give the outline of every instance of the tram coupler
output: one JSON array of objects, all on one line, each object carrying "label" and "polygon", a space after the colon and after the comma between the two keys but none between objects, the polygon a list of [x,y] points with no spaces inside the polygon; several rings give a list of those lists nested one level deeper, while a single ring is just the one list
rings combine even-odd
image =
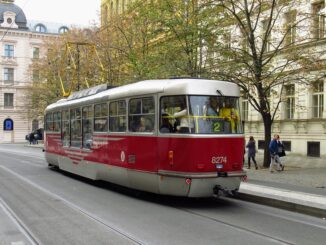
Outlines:
[{"label": "tram coupler", "polygon": [[223,187],[222,189],[220,185],[216,185],[213,189],[214,196],[218,197],[224,195],[225,191],[224,193]]}]

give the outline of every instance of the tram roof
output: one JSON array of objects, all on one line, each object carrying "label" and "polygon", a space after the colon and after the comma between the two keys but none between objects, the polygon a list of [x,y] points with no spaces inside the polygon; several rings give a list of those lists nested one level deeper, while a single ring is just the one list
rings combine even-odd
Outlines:
[{"label": "tram roof", "polygon": [[60,109],[58,108],[69,106],[77,106],[80,104],[93,103],[104,100],[117,100],[115,99],[154,94],[158,93],[166,95],[178,95],[182,94],[197,95],[218,95],[239,97],[239,89],[237,85],[230,82],[214,80],[196,79],[183,78],[181,79],[147,80],[105,90],[99,90],[99,93],[94,94],[83,91],[80,92],[86,96],[82,97],[75,95],[67,99],[62,99],[48,106],[46,110]]}]

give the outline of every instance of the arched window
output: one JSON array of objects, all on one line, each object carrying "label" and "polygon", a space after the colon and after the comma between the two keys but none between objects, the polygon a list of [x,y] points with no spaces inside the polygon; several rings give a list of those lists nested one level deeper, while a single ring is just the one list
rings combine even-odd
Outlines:
[{"label": "arched window", "polygon": [[45,33],[46,31],[46,27],[42,24],[37,24],[35,27],[35,31],[38,32]]},{"label": "arched window", "polygon": [[69,28],[65,26],[63,26],[59,28],[59,32],[60,34],[67,33],[69,30]]},{"label": "arched window", "polygon": [[14,123],[12,119],[8,118],[4,120],[3,125],[3,130],[6,131],[12,131],[14,128]]},{"label": "arched window", "polygon": [[32,122],[32,131],[33,131],[39,128],[39,121],[36,119],[35,118]]}]

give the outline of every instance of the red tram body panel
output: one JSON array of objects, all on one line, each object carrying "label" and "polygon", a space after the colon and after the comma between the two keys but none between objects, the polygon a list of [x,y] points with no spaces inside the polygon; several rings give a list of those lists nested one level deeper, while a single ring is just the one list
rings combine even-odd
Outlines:
[{"label": "red tram body panel", "polygon": [[[244,139],[240,123],[234,132],[226,118],[221,118],[217,115],[211,116],[204,113],[207,104],[207,100],[216,95],[206,96],[206,93],[188,97],[181,91],[182,96],[177,97],[166,92],[166,95],[149,93],[151,97],[145,93],[136,93],[125,94],[121,98],[113,97],[112,108],[115,108],[115,101],[119,100],[120,105],[125,105],[126,109],[117,116],[111,108],[110,96],[93,101],[82,98],[61,102],[47,109],[47,126],[45,141],[45,152],[48,163],[66,171],[74,173],[95,180],[104,180],[132,188],[165,195],[170,195],[194,197],[205,197],[212,196],[217,190],[238,191],[241,179],[246,173],[242,170],[243,164]],[[182,133],[179,125],[167,132],[161,131],[164,120],[178,124],[177,118],[171,115],[177,109],[183,109],[176,103],[185,99],[188,106],[187,120],[192,122],[194,127],[186,133]],[[140,117],[149,119],[153,119],[152,129],[145,131],[132,131],[133,121]],[[187,79],[181,83],[177,79],[174,85],[179,87],[185,84],[199,82],[194,79]],[[114,128],[114,119],[120,117],[123,130]],[[104,109],[103,118],[97,112],[95,106],[100,103]],[[94,95],[109,93],[114,93],[114,89],[109,92],[105,90]],[[216,132],[210,130],[215,127],[224,129]],[[108,125],[104,130],[97,126],[101,124]],[[151,104],[157,109],[148,110]],[[170,86],[173,81],[163,81]],[[239,94],[236,92],[230,97],[234,98]],[[69,116],[64,120],[64,112]],[[90,112],[93,118],[84,112]],[[135,110],[140,106],[139,113]],[[75,102],[82,100],[82,104]],[[104,111],[109,108],[108,114]],[[214,83],[205,79],[210,84]],[[230,85],[234,90],[234,84]]]}]

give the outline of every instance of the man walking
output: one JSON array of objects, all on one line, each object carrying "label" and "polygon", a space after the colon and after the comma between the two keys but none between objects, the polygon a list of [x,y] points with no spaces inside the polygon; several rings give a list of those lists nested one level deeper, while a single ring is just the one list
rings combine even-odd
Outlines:
[{"label": "man walking", "polygon": [[273,169],[272,171],[273,165],[277,165],[276,166],[277,171],[280,171],[280,167],[279,165],[280,161],[278,153],[278,136],[279,135],[275,134],[269,145],[269,149],[271,157],[271,162],[269,168],[270,172],[273,173]]}]

